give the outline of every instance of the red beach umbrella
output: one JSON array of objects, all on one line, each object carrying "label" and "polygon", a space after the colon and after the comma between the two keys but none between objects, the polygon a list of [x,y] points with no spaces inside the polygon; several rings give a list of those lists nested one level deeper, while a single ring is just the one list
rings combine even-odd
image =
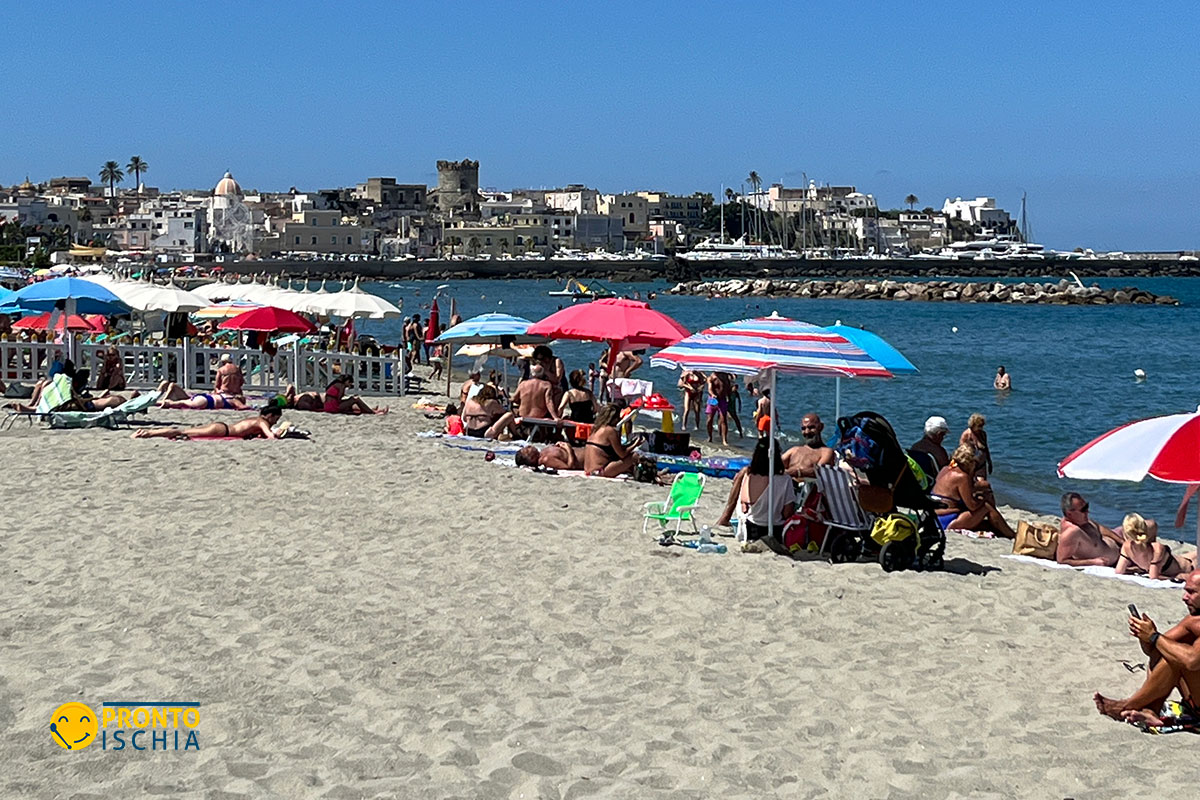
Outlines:
[{"label": "red beach umbrella", "polygon": [[[99,333],[106,331],[106,323],[103,315],[70,315],[60,314],[54,325],[54,330],[80,331]],[[13,329],[36,330],[48,330],[52,311],[25,317],[12,324]]]},{"label": "red beach umbrella", "polygon": [[440,311],[436,296],[432,302],[431,308],[429,314],[424,339],[426,343],[433,343],[437,338],[439,334],[438,329],[440,321]]},{"label": "red beach umbrella", "polygon": [[316,329],[312,323],[292,311],[272,306],[265,306],[242,313],[223,322],[218,326],[220,329],[268,332],[303,333],[313,333]]},{"label": "red beach umbrella", "polygon": [[620,298],[606,298],[562,309],[533,324],[526,332],[532,336],[545,336],[549,338],[608,342],[610,347],[608,368],[610,375],[619,349],[642,346],[667,347],[690,335],[687,329],[669,316],[650,307],[648,303]]}]

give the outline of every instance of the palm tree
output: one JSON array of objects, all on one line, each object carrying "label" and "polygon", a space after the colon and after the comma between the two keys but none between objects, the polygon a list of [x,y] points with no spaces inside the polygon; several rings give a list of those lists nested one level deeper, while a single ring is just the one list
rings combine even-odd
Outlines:
[{"label": "palm tree", "polygon": [[115,184],[124,180],[124,174],[120,168],[118,162],[109,160],[104,164],[99,174],[100,179],[109,184],[110,192],[110,203],[115,207]]},{"label": "palm tree", "polygon": [[758,193],[761,186],[761,179],[757,172],[753,170],[749,174],[747,181],[751,187],[755,197],[755,215],[753,218],[755,222],[756,235],[760,242],[762,239],[762,229],[761,210],[759,202]]},{"label": "palm tree", "polygon": [[143,172],[148,171],[148,164],[138,156],[134,155],[130,160],[126,167],[127,170],[135,174],[135,187],[140,200],[141,187],[140,176]]},{"label": "palm tree", "polygon": [[911,211],[919,201],[919,198],[914,194],[909,193],[904,200],[905,203],[909,205]]}]

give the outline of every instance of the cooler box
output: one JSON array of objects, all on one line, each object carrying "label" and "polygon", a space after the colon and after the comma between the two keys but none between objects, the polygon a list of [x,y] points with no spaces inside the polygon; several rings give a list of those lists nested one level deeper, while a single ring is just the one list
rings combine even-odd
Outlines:
[{"label": "cooler box", "polygon": [[668,433],[661,431],[652,431],[649,447],[650,451],[657,454],[677,456],[689,456],[692,451],[689,433]]}]

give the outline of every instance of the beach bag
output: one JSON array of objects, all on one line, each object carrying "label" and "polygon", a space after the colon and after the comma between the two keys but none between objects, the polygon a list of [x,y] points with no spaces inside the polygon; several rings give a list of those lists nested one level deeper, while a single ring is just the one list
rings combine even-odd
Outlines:
[{"label": "beach bag", "polygon": [[803,505],[785,524],[783,532],[783,545],[791,553],[806,551],[815,553],[819,551],[827,532],[827,526],[817,518],[817,509],[820,502],[820,493],[814,489],[808,493]]},{"label": "beach bag", "polygon": [[1055,560],[1057,548],[1059,532],[1057,528],[1051,524],[1031,523],[1024,521],[1020,521],[1017,529],[1012,552],[1017,555],[1024,555],[1051,560]]},{"label": "beach bag", "polygon": [[651,483],[658,483],[658,474],[656,462],[648,458],[644,458],[637,461],[634,466],[633,474],[633,478],[636,482]]},{"label": "beach bag", "polygon": [[871,529],[871,538],[881,546],[891,542],[903,541],[917,534],[917,527],[911,518],[902,514],[894,513],[878,518]]}]

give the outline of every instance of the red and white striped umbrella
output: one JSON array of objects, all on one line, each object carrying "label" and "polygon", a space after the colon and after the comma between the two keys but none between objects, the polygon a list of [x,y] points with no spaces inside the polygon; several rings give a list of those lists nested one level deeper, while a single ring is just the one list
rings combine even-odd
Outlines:
[{"label": "red and white striped umbrella", "polygon": [[1200,408],[1197,412],[1161,416],[1128,423],[1098,437],[1062,460],[1058,465],[1058,475],[1078,479],[1140,481],[1149,476],[1161,481],[1175,483],[1200,483]]}]

